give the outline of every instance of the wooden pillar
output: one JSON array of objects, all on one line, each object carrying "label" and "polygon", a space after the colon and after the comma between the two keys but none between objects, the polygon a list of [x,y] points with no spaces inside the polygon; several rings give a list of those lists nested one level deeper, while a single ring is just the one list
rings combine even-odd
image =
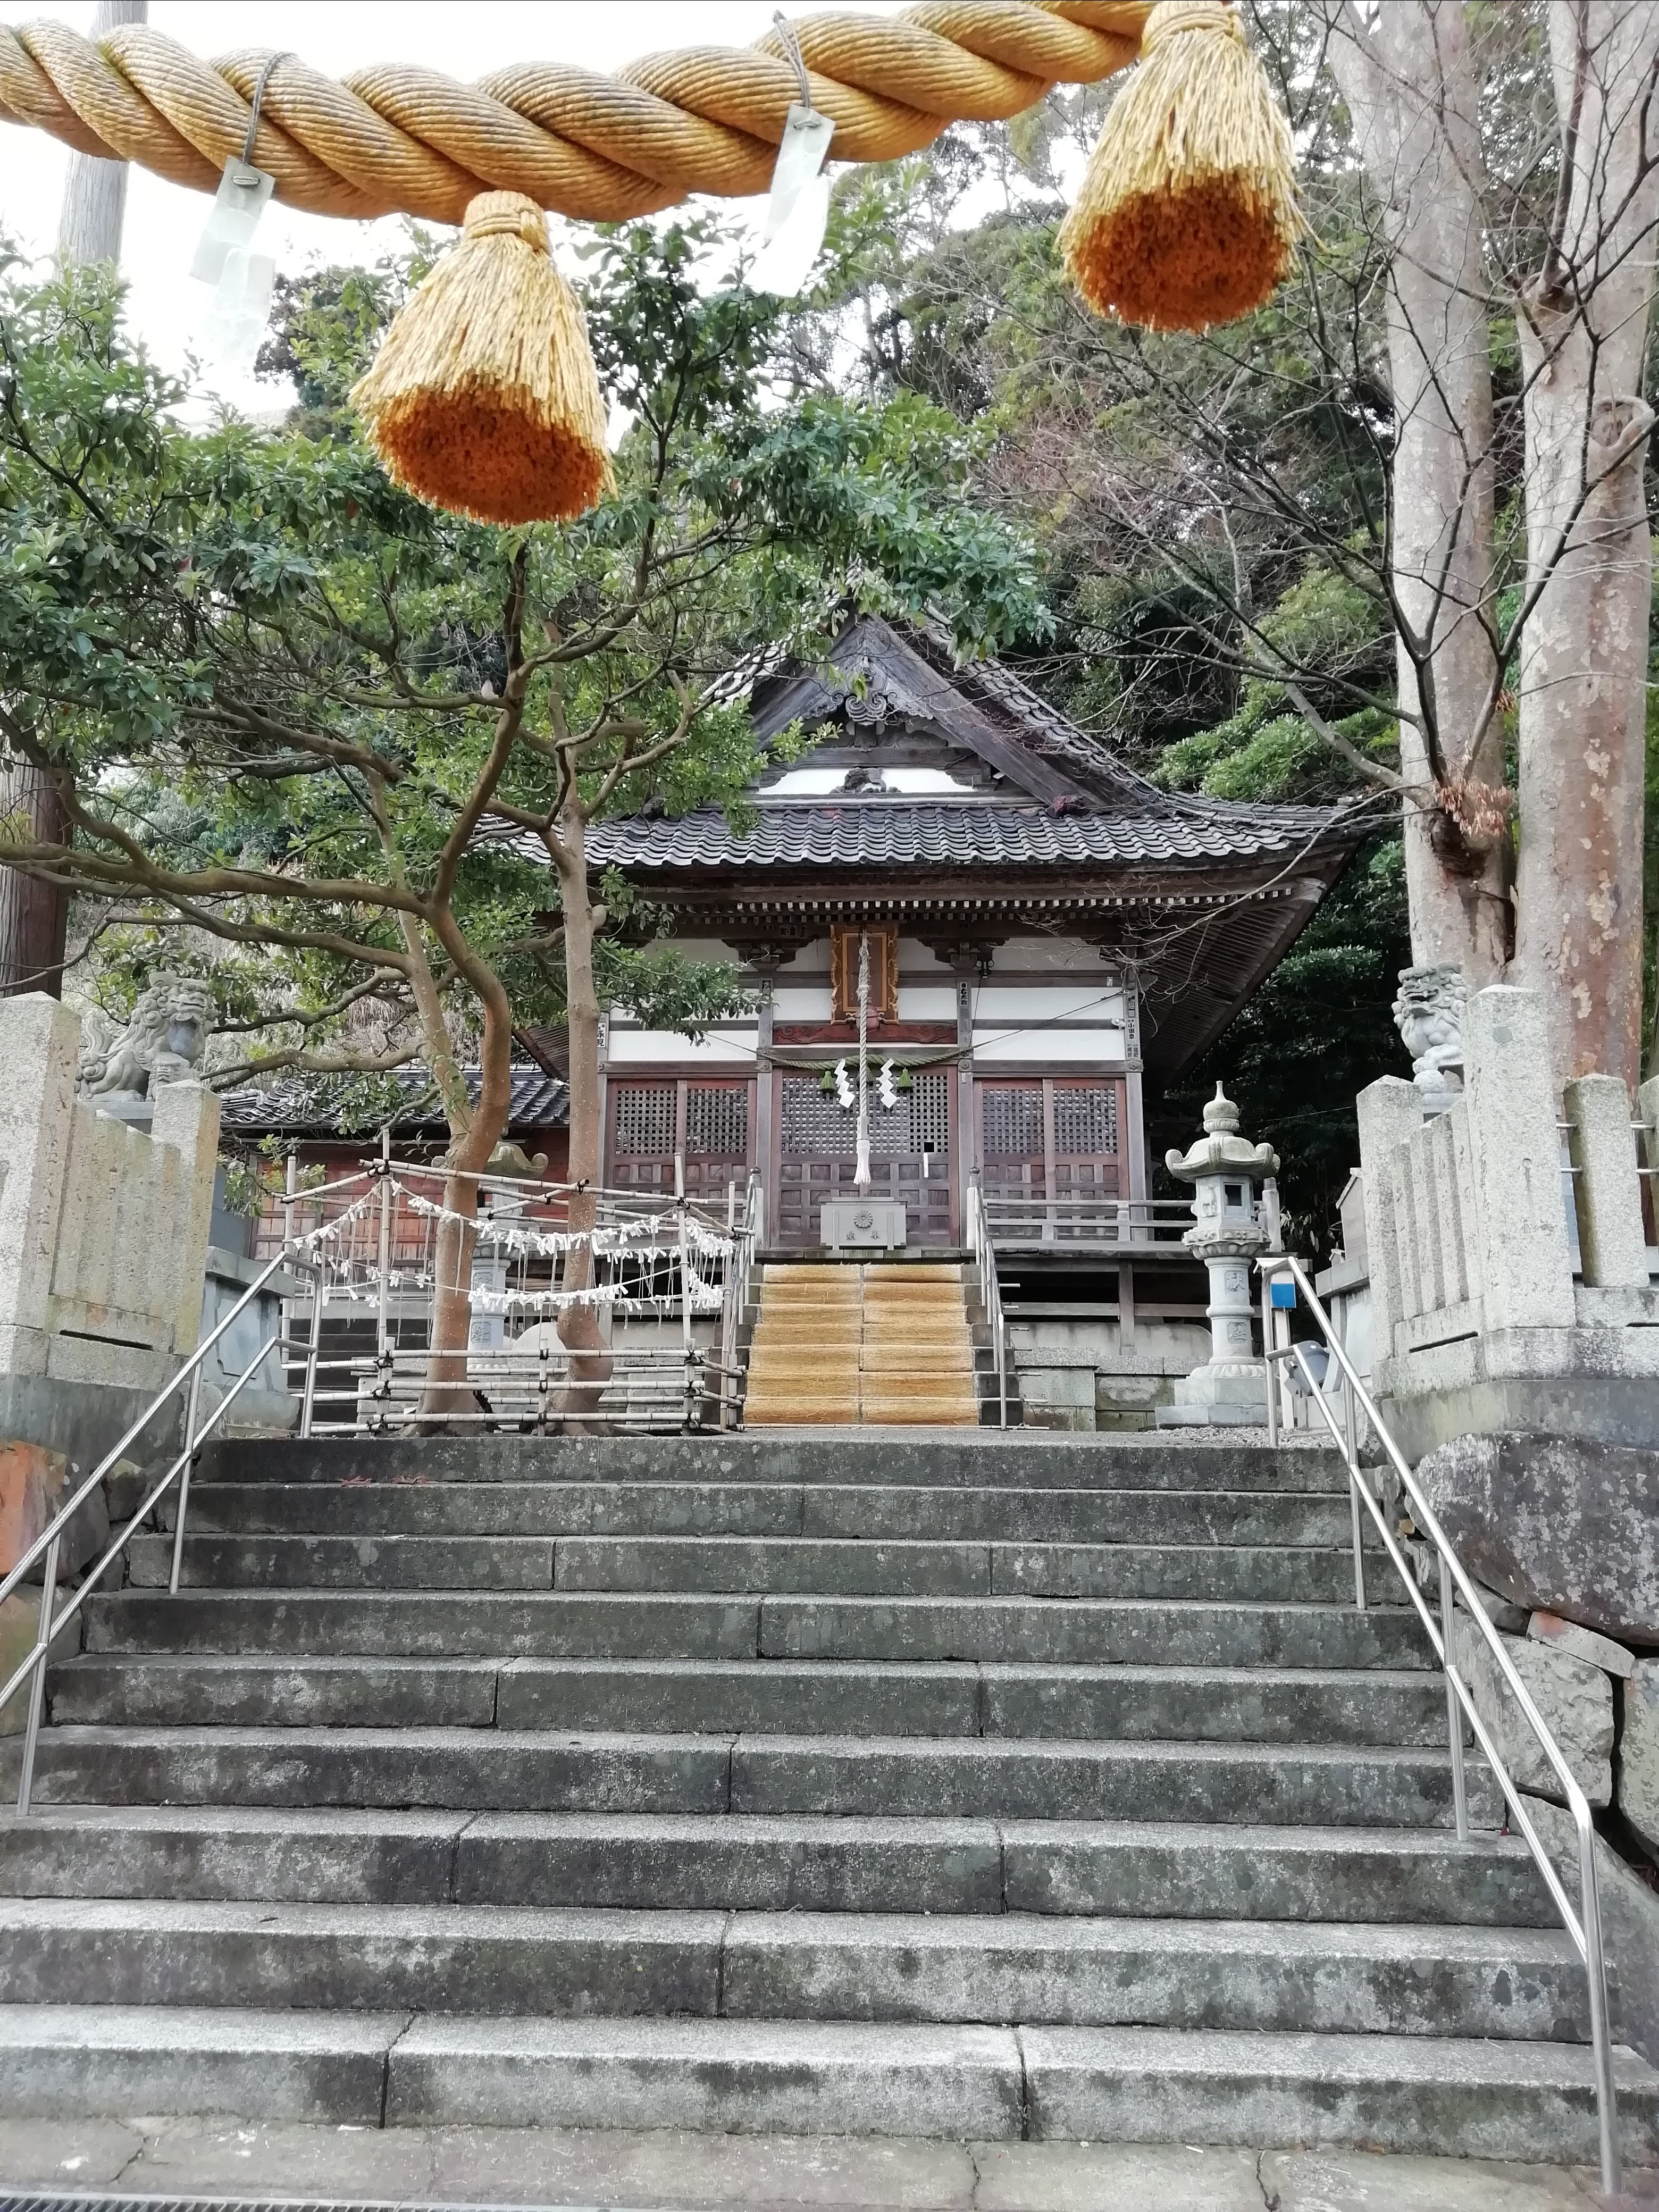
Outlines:
[{"label": "wooden pillar", "polygon": [[977,1147],[972,1064],[974,983],[978,971],[977,956],[957,959],[957,1041],[960,1055],[957,1065],[954,1199],[956,1222],[954,1233],[959,1243],[965,1232],[969,1185],[977,1159]]},{"label": "wooden pillar", "polygon": [[775,1085],[771,1058],[774,1036],[774,979],[779,962],[775,955],[754,963],[760,974],[760,996],[757,1012],[756,1103],[754,1161],[762,1178],[764,1211],[764,1237],[769,1245],[777,1243],[779,1182],[774,1106]]},{"label": "wooden pillar", "polygon": [[1120,974],[1123,1010],[1124,1055],[1126,1063],[1124,1141],[1127,1156],[1127,1196],[1132,1200],[1145,1200],[1149,1193],[1143,1104],[1143,1074],[1140,1057],[1139,981],[1133,969]]}]

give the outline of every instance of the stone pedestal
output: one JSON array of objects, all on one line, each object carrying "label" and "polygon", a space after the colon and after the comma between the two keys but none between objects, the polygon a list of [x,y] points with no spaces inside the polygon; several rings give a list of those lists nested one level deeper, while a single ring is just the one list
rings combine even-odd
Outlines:
[{"label": "stone pedestal", "polygon": [[1209,1361],[1175,1383],[1175,1404],[1157,1409],[1159,1427],[1196,1425],[1265,1425],[1267,1416],[1267,1368],[1251,1350],[1253,1301],[1250,1261],[1266,1243],[1260,1237],[1243,1249],[1203,1253],[1210,1280],[1206,1315],[1211,1330],[1212,1354]]},{"label": "stone pedestal", "polygon": [[820,1243],[832,1250],[890,1250],[904,1249],[908,1236],[905,1208],[902,1201],[858,1196],[826,1200],[820,1210]]},{"label": "stone pedestal", "polygon": [[1210,1359],[1176,1383],[1174,1404],[1156,1409],[1158,1426],[1261,1426],[1267,1420],[1268,1379],[1265,1363],[1253,1355],[1251,1261],[1269,1247],[1258,1205],[1258,1188],[1278,1170],[1278,1157],[1268,1146],[1253,1146],[1237,1135],[1239,1113],[1218,1085],[1216,1096],[1204,1109],[1205,1137],[1185,1156],[1172,1151],[1165,1157],[1170,1173],[1194,1185],[1194,1224],[1182,1241],[1205,1263],[1209,1275]]}]

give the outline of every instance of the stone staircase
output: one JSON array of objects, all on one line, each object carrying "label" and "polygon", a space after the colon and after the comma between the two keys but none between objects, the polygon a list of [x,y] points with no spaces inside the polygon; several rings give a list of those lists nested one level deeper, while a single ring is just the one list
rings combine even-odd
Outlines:
[{"label": "stone staircase", "polygon": [[758,1317],[750,1349],[744,1417],[745,1426],[917,1424],[936,1426],[975,1425],[981,1419],[975,1361],[961,1267],[940,1263],[767,1262],[761,1271]]},{"label": "stone staircase", "polygon": [[[1595,2129],[1583,1978],[1521,1843],[1493,1832],[1493,1792],[1474,1771],[1474,1838],[1454,1839],[1442,1686],[1407,1609],[1352,1609],[1346,1497],[1322,1453],[965,1431],[937,1436],[233,1443],[210,1453],[193,1495],[180,1594],[167,1595],[168,1539],[137,1540],[131,1586],[91,1602],[85,1651],[54,1669],[32,1816],[0,1821],[0,2114],[227,2111],[259,2118],[1370,2145],[1418,2152],[1592,2161]],[[1654,2156],[1659,2076],[1619,2053],[1627,2156]]]}]

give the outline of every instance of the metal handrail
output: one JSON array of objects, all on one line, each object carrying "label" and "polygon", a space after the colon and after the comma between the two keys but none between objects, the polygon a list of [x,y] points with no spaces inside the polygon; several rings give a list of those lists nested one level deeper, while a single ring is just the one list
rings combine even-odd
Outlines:
[{"label": "metal handrail", "polygon": [[[293,1254],[285,1250],[268,1264],[59,1510],[0,1583],[0,1603],[21,1584],[37,1560],[44,1560],[40,1609],[35,1644],[0,1691],[0,1710],[27,1684],[29,1698],[17,1800],[19,1815],[29,1812],[34,1764],[44,1703],[46,1670],[53,1644],[167,1491],[179,1481],[179,1495],[168,1588],[175,1595],[179,1586],[191,1470],[203,1443],[283,1340],[281,1330],[269,1338],[199,1427],[197,1419],[202,1365],[206,1358],[277,1270],[295,1264]],[[53,1618],[63,1539],[75,1514],[159,1413],[185,1384],[188,1388],[183,1447],[125,1528],[84,1576],[62,1612]]]},{"label": "metal handrail", "polygon": [[[1601,2185],[1607,2195],[1619,2193],[1620,2172],[1604,1947],[1591,1811],[1582,1789],[1505,1649],[1469,1577],[1353,1365],[1302,1263],[1289,1255],[1262,1256],[1264,1355],[1269,1365],[1267,1423],[1271,1446],[1278,1443],[1279,1413],[1273,1364],[1296,1363],[1346,1463],[1350,1484],[1358,1608],[1366,1609],[1359,1506],[1364,1504],[1419,1616],[1445,1677],[1455,1814],[1458,1841],[1469,1840],[1462,1724],[1465,1719],[1500,1787],[1586,1972],[1598,2111]],[[1461,1597],[1560,1785],[1578,1836],[1581,1911],[1572,1905],[1455,1662],[1454,1589]],[[1358,1462],[1354,1407],[1363,1411],[1410,1501],[1413,1523],[1434,1546],[1439,1569],[1439,1620],[1437,1624]],[[1286,1273],[1295,1281],[1341,1371],[1345,1387],[1341,1431],[1301,1344],[1273,1344],[1268,1285]]]},{"label": "metal handrail", "polygon": [[986,1200],[976,1173],[969,1178],[967,1195],[966,1224],[969,1251],[980,1278],[981,1297],[991,1335],[994,1367],[998,1383],[999,1426],[1007,1427],[1006,1336],[994,1250],[986,1210]]},{"label": "metal handrail", "polygon": [[736,1390],[739,1375],[738,1347],[744,1315],[747,1305],[755,1253],[763,1236],[764,1192],[763,1177],[757,1170],[750,1174],[746,1189],[744,1218],[735,1237],[735,1249],[726,1277],[722,1318],[720,1407],[720,1427],[736,1427],[740,1410]]},{"label": "metal handrail", "polygon": [[198,1376],[202,1362],[274,1273],[295,1264],[293,1253],[285,1250],[274,1257],[256,1277],[239,1299],[107,1453],[0,1583],[1,1604],[26,1577],[28,1571],[44,1554],[54,1535],[61,1535],[70,1519],[180,1387]]}]

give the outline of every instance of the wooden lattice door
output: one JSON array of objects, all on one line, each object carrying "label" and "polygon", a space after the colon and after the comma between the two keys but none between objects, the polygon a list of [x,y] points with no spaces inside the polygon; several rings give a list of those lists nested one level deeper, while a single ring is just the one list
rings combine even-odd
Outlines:
[{"label": "wooden lattice door", "polygon": [[612,1188],[672,1194],[676,1154],[683,1158],[686,1194],[713,1206],[725,1207],[729,1187],[735,1184],[739,1204],[752,1161],[752,1084],[744,1078],[720,1079],[613,1080],[611,1085],[610,1182]]},{"label": "wooden lattice door", "polygon": [[[871,1103],[871,1194],[877,1198],[902,1200],[906,1208],[908,1241],[913,1245],[949,1247],[956,1241],[952,1175],[954,1083],[951,1070],[919,1069],[892,1109]],[[777,1236],[781,1245],[811,1247],[819,1242],[819,1207],[830,1197],[854,1195],[856,1163],[856,1115],[823,1091],[816,1075],[783,1073],[779,1079]]]},{"label": "wooden lattice door", "polygon": [[1121,1150],[1125,1087],[1121,1079],[1101,1077],[1028,1077],[978,1083],[982,1187],[987,1198],[999,1201],[996,1231],[1007,1241],[1052,1243],[1096,1237],[1101,1233],[1101,1200],[1121,1197],[1127,1188]]}]

